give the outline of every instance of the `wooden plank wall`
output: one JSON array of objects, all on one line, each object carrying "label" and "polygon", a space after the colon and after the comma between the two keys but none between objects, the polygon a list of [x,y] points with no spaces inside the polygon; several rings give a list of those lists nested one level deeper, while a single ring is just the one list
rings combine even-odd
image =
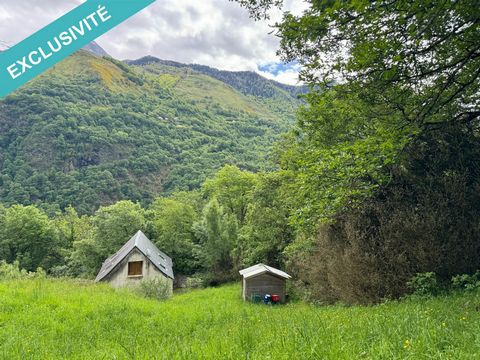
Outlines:
[{"label": "wooden plank wall", "polygon": [[247,279],[245,281],[244,300],[250,300],[252,294],[259,294],[262,298],[266,294],[274,294],[279,295],[282,303],[285,302],[286,288],[286,280],[269,274],[261,274],[261,275]]}]

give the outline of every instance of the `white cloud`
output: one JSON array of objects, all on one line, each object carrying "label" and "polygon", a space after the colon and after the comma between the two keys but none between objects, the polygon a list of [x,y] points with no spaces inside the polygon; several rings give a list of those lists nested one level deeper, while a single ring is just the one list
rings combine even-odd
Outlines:
[{"label": "white cloud", "polygon": [[[120,59],[134,59],[147,55],[151,55],[162,59],[178,61],[184,63],[198,63],[226,70],[245,70],[258,71],[259,64],[278,63],[280,59],[275,55],[279,45],[279,39],[271,33],[272,29],[266,22],[256,22],[249,18],[248,12],[237,3],[226,0],[203,0],[195,2],[188,0],[159,0],[150,6],[98,39],[97,42],[111,55]],[[0,7],[0,39],[12,43],[18,42],[79,4],[83,0],[2,0]],[[289,69],[275,74],[259,71],[263,75],[283,82],[296,83],[296,69]],[[286,9],[296,13],[306,7],[302,0],[286,0]],[[281,13],[277,11],[272,14],[272,23],[281,18]]]}]

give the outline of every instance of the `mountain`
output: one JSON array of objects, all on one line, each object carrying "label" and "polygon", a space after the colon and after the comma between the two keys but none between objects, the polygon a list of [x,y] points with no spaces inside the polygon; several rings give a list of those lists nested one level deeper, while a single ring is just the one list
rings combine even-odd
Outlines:
[{"label": "mountain", "polygon": [[109,54],[99,45],[94,41],[90,42],[90,43],[83,47],[83,49],[90,52],[95,55],[102,57],[105,56],[109,56]]},{"label": "mountain", "polygon": [[[83,49],[90,52],[95,55],[102,57],[105,56],[109,56],[109,54],[99,45],[94,41],[90,42],[90,43],[83,47]],[[6,41],[0,40],[0,52],[8,50],[9,48],[13,46],[12,44]]]},{"label": "mountain", "polygon": [[11,44],[5,41],[1,40],[0,41],[0,52],[8,50],[11,46]]},{"label": "mountain", "polygon": [[[291,127],[299,101],[293,92],[262,78],[249,86],[248,75],[242,84],[240,72],[225,81],[187,66],[174,66],[160,62],[129,65],[108,57],[102,58],[82,50],[52,68],[0,102],[0,203],[39,204],[53,211],[73,205],[82,213],[90,213],[100,206],[126,198],[147,203],[159,194],[197,188],[205,178],[227,163],[254,171],[268,169],[274,167],[268,159],[274,142]],[[262,82],[262,91],[253,87]]]},{"label": "mountain", "polygon": [[282,90],[295,97],[308,91],[307,86],[295,86],[284,84],[271,80],[269,80],[254,72],[248,71],[241,71],[237,72],[220,70],[203,65],[193,64],[184,64],[173,61],[163,60],[151,56],[147,56],[136,60],[125,60],[127,64],[144,67],[147,69],[154,69],[159,65],[184,69],[190,69],[200,74],[204,74],[223,82],[231,86],[238,91],[246,95],[250,95],[264,97],[275,97]]}]

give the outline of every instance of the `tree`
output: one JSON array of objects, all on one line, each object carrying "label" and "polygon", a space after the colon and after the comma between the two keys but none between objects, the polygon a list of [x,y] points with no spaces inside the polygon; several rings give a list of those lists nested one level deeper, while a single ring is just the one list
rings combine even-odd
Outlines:
[{"label": "tree", "polygon": [[[454,121],[469,122],[479,117],[478,98],[480,83],[480,19],[477,0],[447,1],[403,0],[347,1],[333,0],[329,1],[309,1],[309,8],[300,17],[287,13],[277,27],[281,42],[280,53],[286,61],[298,61],[303,67],[302,78],[312,85],[329,84],[333,81],[344,81],[358,86],[378,101],[387,101],[398,107],[404,116],[403,120],[427,126],[444,121],[450,122]],[[249,8],[253,16],[265,15],[272,6],[281,5],[284,1],[274,0],[240,0],[241,4]],[[405,96],[413,100],[406,105]]]},{"label": "tree", "polygon": [[194,209],[190,204],[171,198],[157,198],[149,208],[149,216],[152,222],[153,228],[153,238],[156,245],[174,260],[174,271],[186,275],[192,274],[198,268],[198,259],[196,258],[197,248],[195,241],[193,226],[194,222],[197,221],[197,215]]},{"label": "tree", "polygon": [[[297,61],[303,67],[301,78],[311,87],[299,116],[298,128],[287,140],[281,166],[296,174],[291,190],[294,209],[292,221],[297,231],[297,239],[289,248],[300,264],[307,259],[309,264],[295,268],[307,284],[317,284],[316,298],[361,302],[376,300],[383,296],[398,296],[404,293],[409,270],[436,271],[446,278],[458,271],[470,271],[478,265],[476,243],[478,227],[473,220],[478,208],[474,201],[466,201],[464,194],[476,199],[476,166],[471,166],[478,155],[470,148],[478,145],[480,118],[480,17],[477,1],[374,0],[320,1],[312,0],[304,14],[296,16],[287,12],[276,26],[281,42],[280,54],[285,61]],[[282,5],[282,0],[240,0],[257,19],[268,16],[269,7]],[[419,165],[433,171],[419,171]],[[456,196],[459,202],[451,203]]]},{"label": "tree", "polygon": [[[298,222],[327,218],[350,202],[367,198],[380,186],[390,180],[391,164],[398,164],[404,148],[420,134],[427,133],[454,123],[468,131],[474,131],[480,115],[478,100],[480,88],[480,19],[476,2],[471,0],[455,1],[351,1],[309,1],[309,7],[302,15],[296,16],[286,12],[282,21],[275,26],[281,41],[280,53],[285,61],[297,61],[304,67],[300,77],[309,84],[311,89],[306,98],[307,105],[300,111],[297,141],[293,145],[297,153],[294,167],[299,173],[298,191],[303,203]],[[254,18],[266,17],[271,6],[280,6],[284,1],[270,0],[241,0],[241,4],[249,8]]]},{"label": "tree", "polygon": [[59,233],[55,228],[53,222],[40,210],[33,206],[24,206],[16,205],[4,210],[0,214],[1,229],[0,230],[0,253],[1,259],[11,263],[17,260],[21,268],[30,271],[34,271],[40,267],[48,271],[52,267],[63,261],[59,246]]},{"label": "tree", "polygon": [[237,247],[237,253],[241,254],[241,259],[242,265],[249,266],[260,262],[268,264],[272,266],[283,266],[283,252],[285,248],[294,238],[294,231],[289,222],[291,214],[291,208],[288,202],[288,193],[289,189],[286,185],[292,181],[291,173],[283,172],[259,174],[257,184],[254,189],[252,195],[252,201],[249,206],[246,219],[246,224],[240,231],[240,237]]},{"label": "tree", "polygon": [[87,216],[79,217],[76,210],[69,206],[62,214],[56,217],[55,223],[60,232],[63,246],[62,252],[67,260],[65,265],[54,269],[57,276],[76,276],[91,277],[95,275],[98,269],[98,264],[102,262],[104,258],[97,243],[95,243],[95,229],[91,217]]},{"label": "tree", "polygon": [[206,205],[203,211],[203,216],[201,221],[195,224],[196,236],[200,240],[201,250],[199,255],[204,268],[208,273],[213,283],[220,282],[232,279],[234,268],[234,260],[232,256],[232,251],[236,244],[238,227],[236,218],[233,214],[225,213],[223,209],[219,204],[217,200],[213,200]]},{"label": "tree", "polygon": [[101,255],[105,258],[111,255],[120,249],[137,231],[146,229],[145,211],[138,203],[134,203],[130,201],[120,201],[112,205],[100,208],[95,214],[93,221],[96,228],[95,236],[95,240]]},{"label": "tree", "polygon": [[240,226],[244,223],[248,205],[251,200],[251,194],[256,182],[256,178],[254,174],[246,171],[241,171],[238,167],[230,165],[226,165],[216,173],[214,177],[205,181],[202,187],[203,192],[208,199],[216,199],[226,212],[235,216]]}]

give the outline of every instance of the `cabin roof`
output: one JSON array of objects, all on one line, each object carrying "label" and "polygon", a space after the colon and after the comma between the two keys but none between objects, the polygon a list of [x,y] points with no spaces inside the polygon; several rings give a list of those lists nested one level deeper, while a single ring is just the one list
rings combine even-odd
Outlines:
[{"label": "cabin roof", "polygon": [[290,275],[280,270],[261,263],[256,265],[255,265],[239,271],[240,275],[241,275],[246,279],[265,273],[270,273],[285,279],[290,279],[291,277]]},{"label": "cabin roof", "polygon": [[149,259],[152,264],[161,272],[173,280],[174,276],[172,266],[173,266],[172,259],[156,247],[145,235],[142,231],[138,231],[120,250],[105,260],[95,280],[97,282],[102,280],[114,270],[116,266],[130,254],[132,250],[136,249]]}]

